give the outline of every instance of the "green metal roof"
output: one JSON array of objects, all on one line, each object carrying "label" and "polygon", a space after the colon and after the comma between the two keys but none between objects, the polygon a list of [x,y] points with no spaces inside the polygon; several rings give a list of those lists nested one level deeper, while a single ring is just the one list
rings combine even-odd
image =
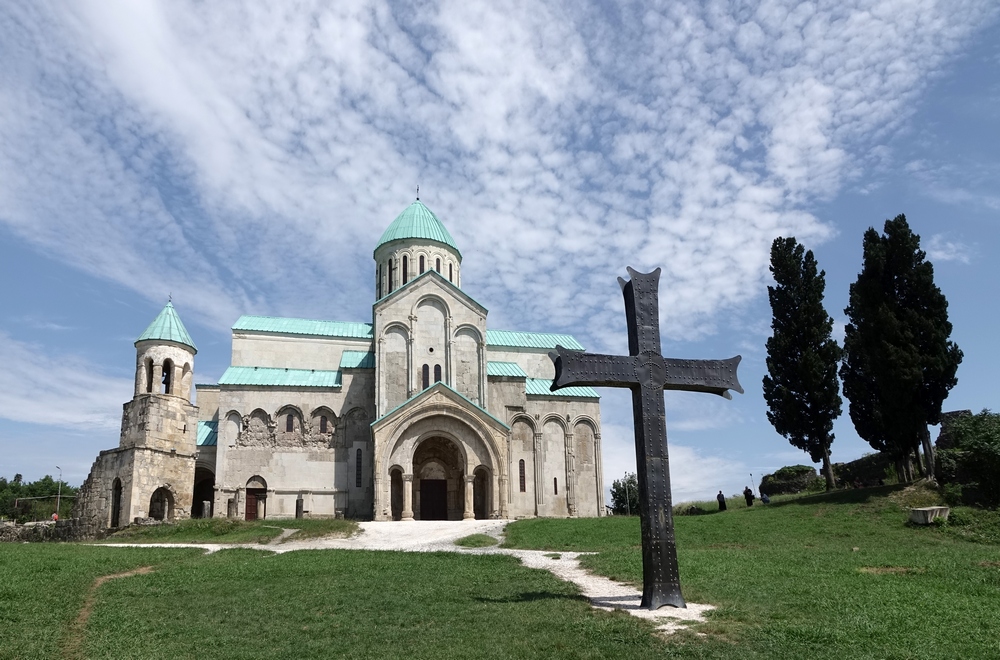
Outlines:
[{"label": "green metal roof", "polygon": [[488,376],[514,377],[527,378],[527,374],[523,370],[517,363],[509,362],[491,361],[487,363],[487,372]]},{"label": "green metal roof", "polygon": [[344,350],[340,364],[340,369],[374,369],[375,365],[375,356],[373,352],[369,351],[348,351]]},{"label": "green metal roof", "polygon": [[160,313],[139,337],[135,343],[150,340],[166,340],[185,345],[191,348],[197,353],[197,349],[186,329],[175,310],[169,301]]},{"label": "green metal roof", "polygon": [[522,332],[499,330],[487,330],[486,337],[488,347],[532,348],[539,349],[554,349],[557,344],[572,350],[586,350],[572,335],[561,334]]},{"label": "green metal roof", "polygon": [[461,254],[451,235],[434,213],[422,203],[418,199],[401,212],[385,231],[377,244],[375,249],[394,240],[411,239],[426,239],[435,241],[449,246],[456,251],[461,259]]},{"label": "green metal roof", "polygon": [[214,421],[199,421],[198,425],[197,446],[217,446],[217,434],[218,422]]},{"label": "green metal roof", "polygon": [[599,394],[593,388],[585,386],[575,386],[565,387],[554,392],[550,390],[551,385],[553,381],[548,379],[543,379],[527,378],[525,389],[527,395],[532,396],[560,397],[575,398],[599,398]]},{"label": "green metal roof", "polygon": [[275,317],[242,315],[231,328],[235,331],[245,331],[334,337],[358,339],[372,339],[372,324]]},{"label": "green metal roof", "polygon": [[257,367],[242,367],[230,366],[219,380],[220,385],[268,386],[291,387],[340,388],[342,384],[340,371]]}]

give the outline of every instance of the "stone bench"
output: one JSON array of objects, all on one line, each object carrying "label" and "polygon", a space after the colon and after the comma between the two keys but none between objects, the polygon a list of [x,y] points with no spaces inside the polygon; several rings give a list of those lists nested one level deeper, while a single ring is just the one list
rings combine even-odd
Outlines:
[{"label": "stone bench", "polygon": [[928,507],[914,508],[910,509],[909,519],[912,523],[923,525],[928,525],[932,523],[934,519],[939,518],[947,521],[950,511],[949,507],[938,506],[936,507]]}]

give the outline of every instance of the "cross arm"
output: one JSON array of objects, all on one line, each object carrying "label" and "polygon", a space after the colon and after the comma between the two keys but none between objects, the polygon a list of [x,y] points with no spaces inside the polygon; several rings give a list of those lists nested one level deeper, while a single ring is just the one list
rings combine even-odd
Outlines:
[{"label": "cross arm", "polygon": [[566,349],[558,345],[555,351],[548,353],[555,366],[555,377],[549,390],[556,391],[563,387],[578,385],[619,387],[628,387],[637,382],[635,372],[635,357],[594,354]]},{"label": "cross arm", "polygon": [[736,356],[725,360],[679,359],[671,358],[664,359],[665,375],[664,389],[702,392],[716,394],[732,400],[729,390],[733,390],[742,394],[744,391],[737,378],[737,369],[742,356]]}]

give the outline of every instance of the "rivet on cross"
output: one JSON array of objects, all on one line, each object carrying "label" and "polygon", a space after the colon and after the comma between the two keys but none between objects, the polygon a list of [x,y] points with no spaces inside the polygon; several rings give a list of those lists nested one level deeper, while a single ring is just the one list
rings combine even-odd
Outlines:
[{"label": "rivet on cross", "polygon": [[687,360],[662,357],[658,313],[658,285],[660,269],[644,275],[628,267],[631,280],[618,279],[624,294],[628,328],[630,356],[602,355],[570,350],[558,346],[550,355],[555,365],[555,378],[550,390],[555,391],[563,387],[583,385],[628,388],[632,390],[643,556],[643,592],[641,606],[654,610],[663,606],[686,607],[680,588],[673,524],[663,390],[679,390],[712,393],[731,399],[730,389],[743,393],[736,374],[741,355],[725,360]]}]

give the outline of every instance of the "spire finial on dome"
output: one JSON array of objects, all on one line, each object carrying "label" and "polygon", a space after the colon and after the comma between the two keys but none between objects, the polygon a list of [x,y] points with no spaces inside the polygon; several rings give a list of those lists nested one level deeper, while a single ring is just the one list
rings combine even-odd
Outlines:
[{"label": "spire finial on dome", "polygon": [[419,201],[419,185],[417,185],[416,188],[416,200]]}]

